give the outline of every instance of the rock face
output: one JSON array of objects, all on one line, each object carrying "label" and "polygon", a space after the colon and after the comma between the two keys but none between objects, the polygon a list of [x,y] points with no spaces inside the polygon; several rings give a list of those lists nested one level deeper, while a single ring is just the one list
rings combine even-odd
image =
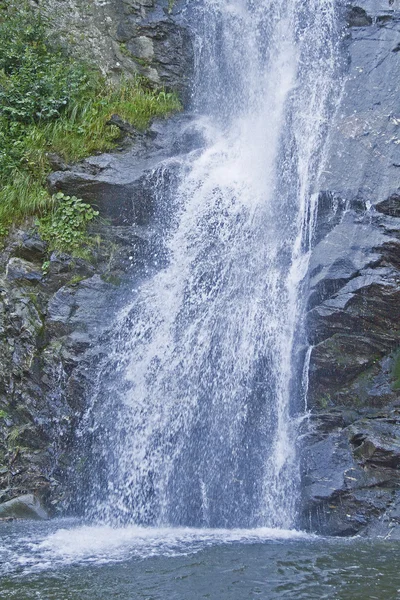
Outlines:
[{"label": "rock face", "polygon": [[68,460],[68,449],[77,423],[84,407],[84,395],[93,359],[91,355],[102,332],[107,327],[108,316],[116,307],[116,296],[120,297],[124,278],[133,263],[131,259],[148,242],[130,227],[100,228],[103,239],[99,247],[92,248],[90,260],[75,259],[67,255],[53,253],[47,263],[46,247],[33,228],[15,231],[0,256],[0,503],[32,491],[51,509],[63,496],[61,483]]},{"label": "rock face", "polygon": [[193,54],[190,36],[182,17],[182,0],[171,2],[166,0],[68,0],[36,0],[31,4],[46,15],[50,26],[76,54],[92,61],[108,76],[118,77],[124,74],[142,74],[155,84],[179,91],[184,101],[188,94],[188,86],[192,69]]},{"label": "rock face", "polygon": [[309,391],[310,419],[304,424],[305,444],[302,469],[304,486],[303,525],[324,534],[345,535],[360,533],[400,537],[400,427],[400,205],[399,186],[400,148],[400,119],[398,99],[400,92],[400,4],[396,1],[378,3],[368,0],[347,8],[349,71],[346,78],[343,96],[331,129],[327,164],[323,180],[315,247],[311,261],[308,321],[309,338],[313,348],[311,353]]}]

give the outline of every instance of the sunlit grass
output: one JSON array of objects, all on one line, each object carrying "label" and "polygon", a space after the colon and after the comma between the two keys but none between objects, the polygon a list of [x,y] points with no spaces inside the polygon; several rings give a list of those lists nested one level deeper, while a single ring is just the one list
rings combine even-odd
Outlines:
[{"label": "sunlit grass", "polygon": [[[141,86],[140,81],[127,81],[116,87],[104,82],[95,89],[92,96],[85,95],[76,102],[58,119],[43,126],[39,124],[34,126],[29,130],[27,138],[27,159],[30,152],[55,152],[68,161],[75,161],[91,154],[108,150],[114,147],[120,135],[119,129],[112,125],[106,125],[112,114],[116,114],[142,132],[147,128],[152,118],[159,117],[164,117],[180,109],[180,102],[175,94],[145,89]],[[39,160],[44,161],[38,156]]]}]

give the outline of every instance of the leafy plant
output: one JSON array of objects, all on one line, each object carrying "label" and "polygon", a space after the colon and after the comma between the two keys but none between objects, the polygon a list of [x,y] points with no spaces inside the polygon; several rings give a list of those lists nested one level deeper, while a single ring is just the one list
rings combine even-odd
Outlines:
[{"label": "leafy plant", "polygon": [[49,42],[45,25],[39,14],[34,13],[28,9],[27,5],[18,8],[10,3],[6,16],[0,23],[0,118],[26,123],[53,119],[60,115],[67,105],[80,94],[82,88],[88,84],[88,77],[83,64],[66,61],[60,48]]},{"label": "leafy plant", "polygon": [[325,410],[326,409],[328,408],[330,401],[331,400],[330,395],[325,395],[318,398],[318,403],[320,408]]},{"label": "leafy plant", "polygon": [[28,4],[9,0],[0,0],[0,238],[5,236],[12,225],[29,215],[44,216],[53,210],[53,201],[46,189],[46,179],[51,169],[48,158],[49,153],[55,153],[68,162],[79,160],[94,153],[110,150],[117,145],[121,130],[107,124],[112,114],[117,114],[138,129],[144,130],[153,117],[163,117],[182,107],[175,94],[148,88],[144,79],[122,80],[118,85],[107,82],[98,71],[78,60],[66,60],[66,52],[49,37],[46,24],[38,12],[31,9]]},{"label": "leafy plant", "polygon": [[44,217],[38,221],[38,227],[42,238],[48,242],[50,250],[59,250],[72,253],[73,254],[80,250],[82,246],[87,240],[87,224],[100,214],[88,204],[74,196],[67,196],[60,192],[52,197],[55,207]]},{"label": "leafy plant", "polygon": [[47,260],[43,262],[42,267],[42,271],[44,275],[47,275],[49,270],[50,265],[50,261],[48,260]]}]

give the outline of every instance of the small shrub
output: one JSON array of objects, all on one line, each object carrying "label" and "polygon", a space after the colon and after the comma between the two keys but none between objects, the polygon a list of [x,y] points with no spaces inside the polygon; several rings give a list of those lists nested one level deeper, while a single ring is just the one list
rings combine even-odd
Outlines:
[{"label": "small shrub", "polygon": [[45,260],[42,265],[42,269],[43,275],[47,275],[50,267],[50,262],[49,260]]},{"label": "small shrub", "polygon": [[41,237],[49,244],[49,250],[58,250],[68,252],[72,254],[78,253],[84,244],[88,242],[87,235],[87,224],[100,214],[88,204],[79,199],[74,196],[70,197],[60,192],[51,197],[54,203],[54,209],[37,222]]},{"label": "small shrub", "polygon": [[5,18],[0,21],[0,118],[8,118],[13,122],[30,123],[57,118],[70,102],[80,94],[82,89],[88,82],[88,77],[84,67],[81,63],[66,61],[60,48],[49,42],[45,25],[39,14],[32,12],[24,3],[18,8],[10,4]]}]

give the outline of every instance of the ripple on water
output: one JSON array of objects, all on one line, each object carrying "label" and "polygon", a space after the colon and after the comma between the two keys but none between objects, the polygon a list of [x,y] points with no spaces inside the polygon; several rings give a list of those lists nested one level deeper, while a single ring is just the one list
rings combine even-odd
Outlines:
[{"label": "ripple on water", "polygon": [[400,600],[399,542],[387,540],[329,539],[306,535],[300,532],[265,529],[173,529],[130,527],[115,529],[105,526],[92,526],[74,521],[64,520],[44,523],[10,523],[0,528],[0,598],[10,600],[196,600],[207,598],[213,600],[321,600]]}]

